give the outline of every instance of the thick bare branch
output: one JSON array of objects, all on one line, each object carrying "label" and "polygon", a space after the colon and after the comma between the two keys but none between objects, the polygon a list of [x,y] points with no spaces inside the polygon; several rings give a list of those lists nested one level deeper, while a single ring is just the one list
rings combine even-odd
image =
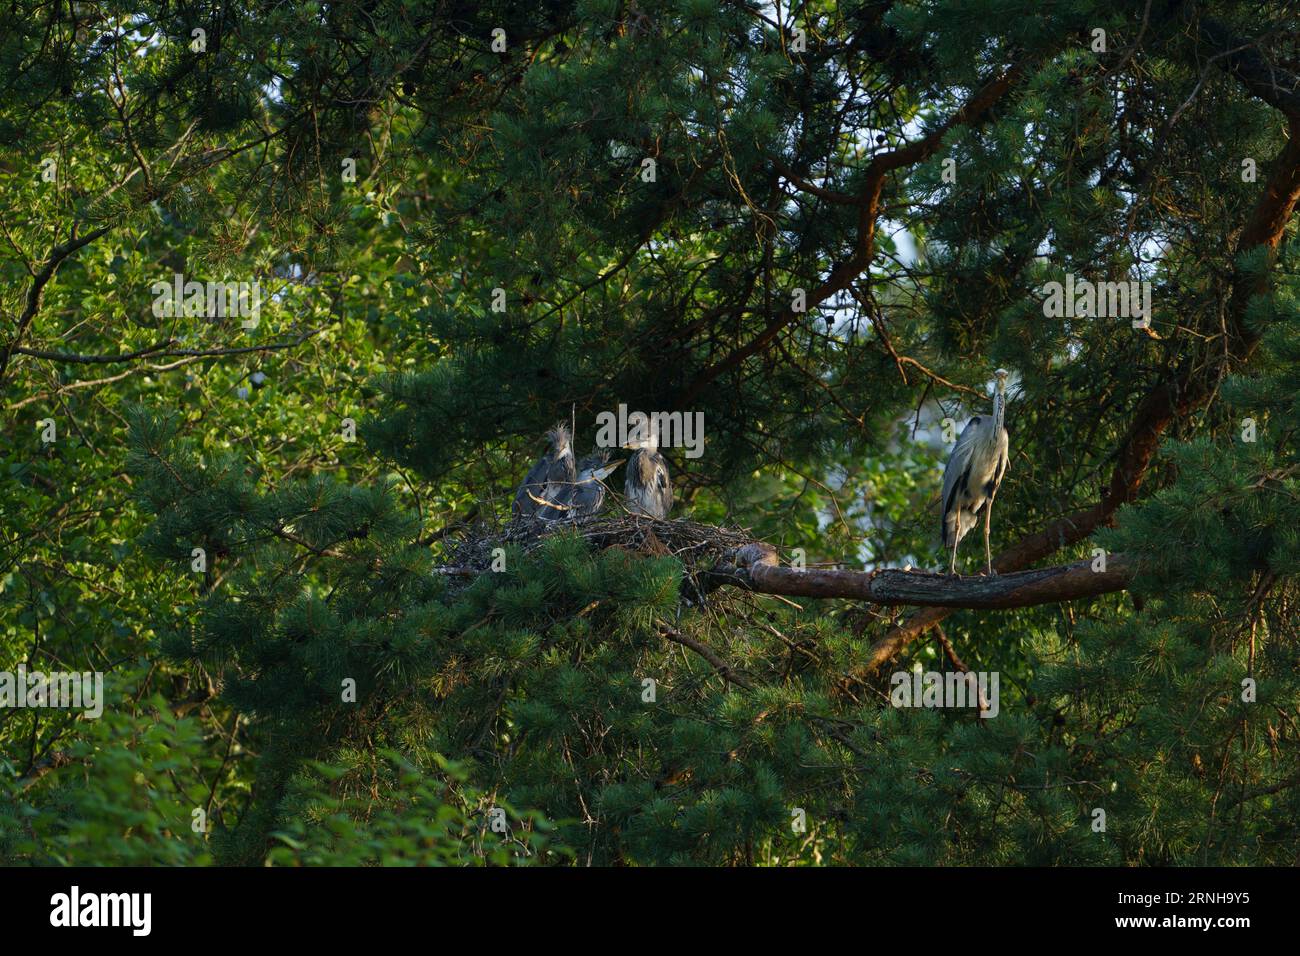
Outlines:
[{"label": "thick bare branch", "polygon": [[736,585],[760,593],[818,598],[844,598],[886,606],[916,606],[946,608],[1004,609],[1067,601],[1124,590],[1131,582],[1134,571],[1131,561],[1122,554],[1108,555],[1105,571],[1094,571],[1090,561],[1014,573],[989,576],[957,576],[899,569],[881,569],[869,572],[781,567],[773,546],[758,541],[736,551],[733,565],[716,568],[709,583]]}]

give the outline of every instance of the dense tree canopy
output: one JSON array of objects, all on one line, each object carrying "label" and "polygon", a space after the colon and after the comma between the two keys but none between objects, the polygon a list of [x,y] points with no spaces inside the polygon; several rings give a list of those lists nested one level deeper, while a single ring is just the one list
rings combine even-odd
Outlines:
[{"label": "dense tree canopy", "polygon": [[[105,713],[0,707],[0,859],[44,863],[1288,864],[1300,860],[1300,450],[1300,322],[1293,236],[1300,189],[1300,14],[1290,2],[887,0],[762,4],[738,0],[13,3],[0,36],[0,512],[0,671],[102,672]],[[567,530],[532,541],[509,531],[510,502],[552,422],[572,421],[581,451],[593,444],[598,414],[619,408],[704,415],[703,455],[667,448],[681,525],[622,539]],[[1010,369],[1010,466],[992,514],[994,566],[1012,582],[904,580],[902,567],[947,568],[937,543],[941,468],[956,427],[988,408],[993,368]],[[998,673],[998,711],[894,707],[895,675],[914,671]],[[166,289],[188,282],[256,284],[257,314],[214,314],[210,301],[165,308]],[[703,555],[674,545],[702,528],[775,548]],[[465,557],[482,542],[501,543],[500,564],[487,571]],[[973,533],[958,557],[970,575],[984,565]]]}]

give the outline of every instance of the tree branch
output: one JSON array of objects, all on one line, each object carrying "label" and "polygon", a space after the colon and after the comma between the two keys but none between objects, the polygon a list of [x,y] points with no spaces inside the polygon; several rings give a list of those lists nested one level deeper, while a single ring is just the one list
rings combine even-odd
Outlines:
[{"label": "tree branch", "polygon": [[[323,327],[301,333],[290,341],[249,346],[206,349],[170,348],[177,340],[171,339],[133,352],[109,355],[83,354],[38,350],[20,346],[13,347],[12,352],[51,361],[84,364],[113,364],[131,361],[140,358],[193,357],[197,358],[218,357],[292,348],[323,331]],[[152,370],[164,370],[158,366],[152,366]]]},{"label": "tree branch", "polygon": [[722,677],[729,682],[749,690],[754,690],[754,685],[739,675],[708,646],[660,622],[659,633],[665,638],[693,650],[711,664]]},{"label": "tree branch", "polygon": [[[993,560],[998,571],[1015,571],[1088,537],[1096,528],[1110,523],[1119,507],[1135,500],[1146,471],[1167,429],[1210,403],[1219,377],[1227,372],[1226,362],[1245,363],[1256,349],[1262,333],[1248,327],[1245,318],[1251,296],[1268,293],[1273,278],[1267,269],[1260,276],[1239,271],[1232,278],[1228,310],[1235,337],[1224,363],[1194,374],[1190,363],[1152,389],[1135,409],[1133,420],[1120,445],[1117,463],[1106,491],[1098,503],[1077,511],[1024,538]],[[1288,139],[1272,165],[1270,174],[1237,242],[1237,252],[1263,247],[1273,262],[1285,230],[1300,202],[1300,116],[1294,111],[1300,104],[1293,92],[1297,81],[1288,75],[1291,92],[1277,85],[1278,71],[1272,70],[1249,44],[1242,44],[1213,24],[1202,35],[1221,51],[1220,63],[1254,95],[1282,111],[1288,120]],[[851,675],[856,678],[867,677],[951,612],[941,607],[930,607],[892,630],[873,647],[866,661]]]},{"label": "tree branch", "polygon": [[[924,137],[893,150],[877,155],[865,169],[865,186],[850,203],[859,207],[855,250],[848,260],[836,264],[825,281],[808,294],[806,304],[809,310],[832,296],[848,288],[869,265],[874,254],[875,232],[880,200],[888,174],[894,171],[927,159],[938,151],[948,133],[955,127],[980,122],[1025,73],[1025,64],[1016,64],[999,77],[982,87],[948,119]],[[684,390],[677,407],[689,407],[708,385],[769,345],[781,331],[808,312],[784,309],[751,341],[700,373]],[[798,187],[812,185],[800,180],[790,180]],[[840,197],[837,202],[849,201],[849,197]],[[816,194],[829,193],[817,187]]]},{"label": "tree branch", "polygon": [[780,566],[775,547],[758,541],[735,551],[734,564],[720,566],[703,577],[712,585],[731,585],[766,594],[820,598],[845,598],[885,606],[919,606],[935,608],[1002,609],[1032,606],[1096,596],[1126,589],[1133,579],[1134,565],[1125,554],[1108,555],[1105,571],[1093,571],[1091,561],[993,576],[954,576],[929,572],[880,569],[870,572],[789,568]]},{"label": "tree branch", "polygon": [[1235,78],[1254,96],[1283,113],[1292,121],[1300,117],[1300,79],[1286,71],[1269,63],[1256,47],[1256,41],[1241,41],[1226,25],[1208,17],[1200,19],[1199,36],[1222,57],[1224,70]]},{"label": "tree branch", "polygon": [[43,290],[64,260],[80,249],[111,231],[113,223],[88,232],[79,238],[74,236],[53,249],[42,268],[35,276],[27,295],[24,309],[19,316],[14,334],[0,355],[0,382],[2,382],[9,363],[27,328],[39,309]]}]

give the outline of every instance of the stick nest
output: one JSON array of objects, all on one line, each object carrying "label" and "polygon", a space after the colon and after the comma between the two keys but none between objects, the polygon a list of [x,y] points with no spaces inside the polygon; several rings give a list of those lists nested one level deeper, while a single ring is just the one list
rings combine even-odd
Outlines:
[{"label": "stick nest", "polygon": [[728,554],[754,540],[746,530],[702,524],[684,519],[658,520],[641,515],[605,513],[588,518],[575,520],[547,521],[531,518],[515,518],[502,529],[480,525],[470,529],[452,548],[448,573],[477,574],[491,570],[494,549],[514,545],[530,553],[552,535],[570,533],[582,537],[597,551],[613,547],[640,554],[677,557],[690,575],[707,570],[725,559]]}]

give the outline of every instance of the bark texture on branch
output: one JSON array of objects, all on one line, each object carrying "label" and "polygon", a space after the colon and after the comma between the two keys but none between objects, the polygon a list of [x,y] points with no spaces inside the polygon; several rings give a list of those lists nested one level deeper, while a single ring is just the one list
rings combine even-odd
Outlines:
[{"label": "bark texture on branch", "polygon": [[1005,609],[1066,601],[1124,590],[1132,580],[1134,571],[1131,561],[1123,554],[1108,555],[1104,571],[1093,571],[1091,561],[991,576],[954,576],[930,572],[881,569],[870,572],[843,570],[798,569],[780,566],[775,547],[756,541],[736,551],[733,564],[716,568],[710,575],[714,583],[740,586],[759,593],[816,598],[845,598],[885,606],[912,606],[979,609]]}]

